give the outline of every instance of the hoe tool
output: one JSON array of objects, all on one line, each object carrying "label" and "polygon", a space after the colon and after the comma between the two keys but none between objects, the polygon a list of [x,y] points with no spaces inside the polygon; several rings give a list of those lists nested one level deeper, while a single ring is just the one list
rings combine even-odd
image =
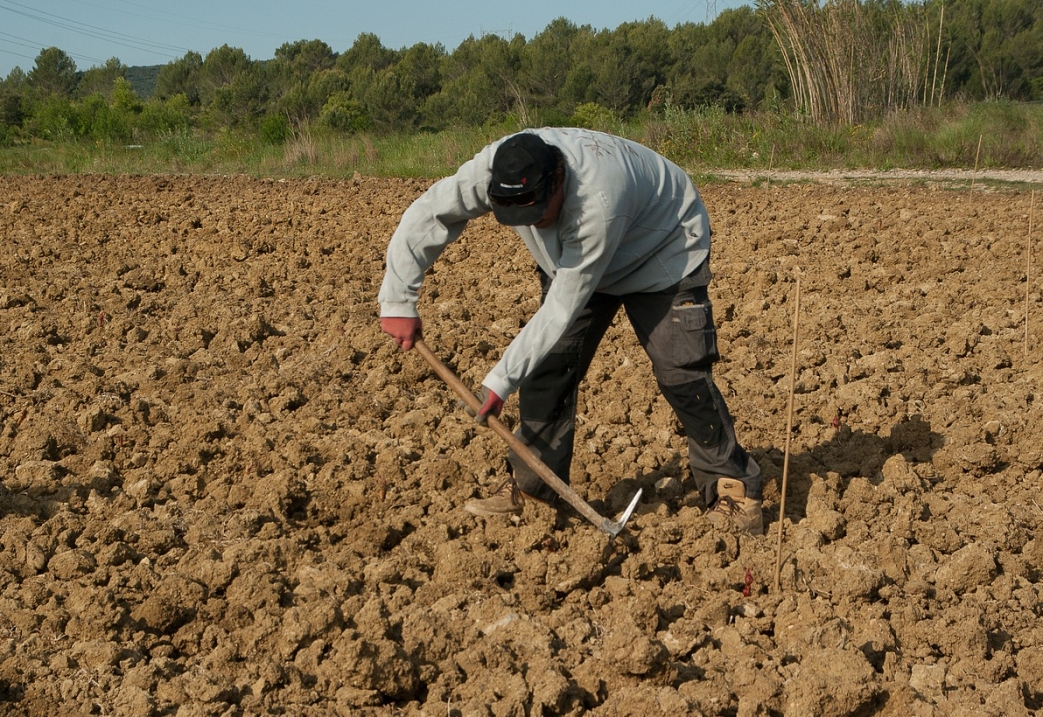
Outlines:
[{"label": "hoe tool", "polygon": [[[516,436],[496,416],[489,416],[487,423],[492,430],[505,440],[508,445],[540,478],[584,517],[603,532],[610,536],[610,540],[620,533],[634,510],[640,498],[642,490],[638,490],[626,509],[618,519],[614,521],[602,516],[587,503],[567,484],[563,481],[527,446]],[[433,352],[422,339],[417,339],[414,347],[436,372],[459,396],[468,408],[477,413],[481,407],[480,399],[465,387],[462,382]]]}]

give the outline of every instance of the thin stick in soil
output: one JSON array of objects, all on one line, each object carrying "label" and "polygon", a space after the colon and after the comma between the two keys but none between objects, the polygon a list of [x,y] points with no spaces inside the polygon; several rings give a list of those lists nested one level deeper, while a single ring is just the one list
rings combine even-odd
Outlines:
[{"label": "thin stick in soil", "polygon": [[1030,209],[1028,227],[1026,269],[1025,317],[1024,354],[1027,368],[1029,353],[1029,323],[1030,301],[1031,277],[1032,245],[1032,236],[1034,216],[1035,194],[1035,190],[1031,192],[1030,205]]},{"label": "thin stick in soil", "polygon": [[786,433],[779,514],[778,536],[776,560],[773,588],[776,593],[780,590],[780,580],[785,512],[785,503],[787,488],[793,417],[793,409],[795,386],[796,363],[798,347],[798,337],[800,302],[800,278],[798,274],[796,285],[796,295],[793,322],[793,340],[790,373],[790,380],[787,415]]}]

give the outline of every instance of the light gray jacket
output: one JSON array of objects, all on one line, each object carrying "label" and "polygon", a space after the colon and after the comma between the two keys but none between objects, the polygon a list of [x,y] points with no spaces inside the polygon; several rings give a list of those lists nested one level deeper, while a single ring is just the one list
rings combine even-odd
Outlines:
[{"label": "light gray jacket", "polygon": [[[554,280],[544,303],[509,346],[482,384],[504,399],[515,391],[526,375],[547,355],[595,291],[615,295],[663,290],[677,283],[707,260],[710,248],[710,227],[706,209],[692,181],[680,167],[640,144],[604,133],[583,129],[545,128],[532,130],[563,153],[566,165],[563,208],[553,228],[514,227],[541,268]],[[493,157],[500,140],[483,149],[454,174],[435,183],[407,209],[387,248],[385,276],[378,297],[382,317],[418,316],[416,305],[423,277],[447,245],[459,237],[469,220],[492,211],[487,192]]]}]

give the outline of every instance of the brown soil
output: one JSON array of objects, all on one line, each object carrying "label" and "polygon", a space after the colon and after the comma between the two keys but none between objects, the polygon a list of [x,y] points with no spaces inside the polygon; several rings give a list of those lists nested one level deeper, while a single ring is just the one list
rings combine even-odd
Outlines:
[{"label": "brown soil", "polygon": [[[602,514],[616,514],[639,486],[645,495],[627,529],[613,542],[577,514],[530,505],[518,520],[473,518],[460,507],[494,486],[503,474],[504,443],[472,421],[417,353],[401,354],[378,329],[375,298],[384,248],[401,212],[427,184],[418,180],[262,181],[244,177],[0,177],[0,713],[26,715],[672,715],[1027,715],[1043,708],[1043,417],[1041,411],[1043,296],[1028,252],[1030,192],[910,185],[885,187],[709,185],[702,190],[715,225],[714,299],[724,357],[717,373],[743,441],[766,470],[768,536],[738,537],[710,527],[686,470],[685,442],[622,315],[611,330],[584,385],[573,484]],[[538,303],[533,264],[511,232],[484,218],[449,249],[430,276],[421,304],[428,342],[470,387],[476,385]],[[797,276],[802,277],[795,381],[790,375]],[[787,481],[779,589],[775,590],[782,477]],[[786,429],[791,384],[794,410],[788,463]]]}]

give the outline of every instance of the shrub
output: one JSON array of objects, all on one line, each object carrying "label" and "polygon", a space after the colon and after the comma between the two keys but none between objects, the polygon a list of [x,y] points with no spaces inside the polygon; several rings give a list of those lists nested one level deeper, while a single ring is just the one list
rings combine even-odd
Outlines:
[{"label": "shrub", "polygon": [[354,133],[367,129],[370,123],[361,105],[346,92],[336,92],[327,101],[320,114],[320,122],[330,128],[335,130]]},{"label": "shrub", "polygon": [[77,136],[90,139],[100,142],[125,143],[132,141],[131,118],[127,113],[121,112],[113,106],[108,104],[101,95],[93,95],[81,101],[76,107],[78,118]]},{"label": "shrub", "polygon": [[28,123],[29,133],[34,136],[56,142],[71,141],[77,138],[76,127],[78,123],[77,114],[71,101],[65,98],[52,97],[31,109],[31,118]]},{"label": "shrub", "polygon": [[282,145],[289,135],[289,125],[287,119],[282,114],[273,114],[265,117],[262,121],[260,127],[260,135],[263,142],[272,145]]},{"label": "shrub", "polygon": [[188,97],[183,94],[178,94],[166,99],[153,99],[145,103],[136,121],[137,129],[147,138],[157,138],[188,130],[191,116],[191,110]]},{"label": "shrub", "polygon": [[570,121],[573,126],[605,131],[610,130],[617,121],[612,111],[596,103],[588,102],[577,106]]}]

